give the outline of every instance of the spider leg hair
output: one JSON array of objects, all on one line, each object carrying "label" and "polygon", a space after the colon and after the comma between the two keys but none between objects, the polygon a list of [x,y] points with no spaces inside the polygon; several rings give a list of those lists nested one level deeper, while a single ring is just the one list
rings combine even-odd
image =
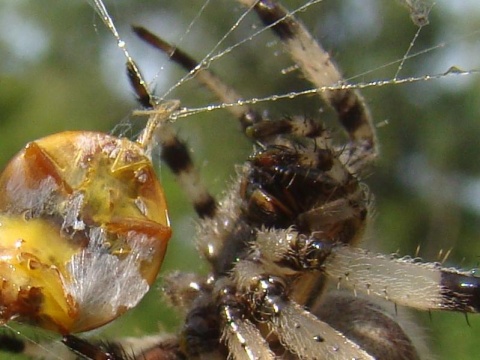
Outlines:
[{"label": "spider leg hair", "polygon": [[299,65],[305,76],[309,80],[320,90],[320,96],[338,112],[340,121],[354,142],[368,141],[373,148],[375,145],[375,137],[370,114],[359,92],[350,90],[321,90],[326,87],[340,85],[344,82],[340,71],[331,59],[329,55],[312,36],[302,23],[289,14],[285,8],[273,0],[237,0],[242,4],[255,10],[265,26],[270,28],[284,44],[295,63]]},{"label": "spider leg hair", "polygon": [[[406,315],[401,313],[401,309],[395,308],[395,314],[388,313],[383,307],[367,298],[355,295],[346,291],[331,291],[318,302],[315,306],[310,309],[311,313],[337,330],[353,341],[377,359],[402,360],[406,359],[419,360],[421,354],[427,353],[419,329],[415,329],[410,321],[403,319]],[[415,335],[412,330],[417,330]]]},{"label": "spider leg hair", "polygon": [[233,275],[240,290],[247,290],[252,295],[255,306],[253,310],[259,322],[265,322],[273,333],[277,335],[283,346],[300,358],[309,359],[321,358],[328,359],[374,359],[370,355],[339,332],[310,313],[302,307],[289,299],[287,295],[287,290],[281,278],[267,274],[260,263],[244,259],[236,264]]},{"label": "spider leg hair", "polygon": [[390,256],[371,253],[363,249],[346,246],[341,244],[333,245],[327,241],[322,241],[319,235],[308,237],[299,234],[290,228],[286,230],[266,230],[258,233],[255,245],[257,251],[263,258],[265,262],[277,264],[277,271],[287,273],[309,270],[321,270],[340,287],[346,287],[370,295],[374,295],[399,305],[411,307],[423,310],[444,310],[470,312],[480,312],[480,278],[473,276],[471,272],[443,267],[437,263],[422,263],[415,259],[408,257],[399,258],[394,255]]},{"label": "spider leg hair", "polygon": [[242,300],[238,298],[234,287],[230,280],[224,278],[216,285],[216,291],[220,308],[220,315],[225,325],[223,328],[222,338],[225,342],[236,360],[248,360],[252,359],[265,360],[271,360],[275,359],[275,354],[270,350],[269,345],[262,335],[259,330],[248,318],[247,312]]}]

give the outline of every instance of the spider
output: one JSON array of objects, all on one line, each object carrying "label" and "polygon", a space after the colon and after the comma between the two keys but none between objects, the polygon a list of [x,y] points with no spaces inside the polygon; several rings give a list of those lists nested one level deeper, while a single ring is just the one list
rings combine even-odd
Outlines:
[{"label": "spider", "polygon": [[[313,120],[294,116],[274,121],[249,109],[242,109],[242,124],[259,145],[247,165],[239,171],[239,178],[218,210],[198,211],[203,218],[214,218],[201,225],[200,238],[209,243],[212,253],[200,246],[212,267],[212,276],[207,278],[178,274],[167,278],[169,297],[188,309],[182,340],[187,343],[178,350],[175,341],[156,345],[170,355],[180,352],[182,356],[225,356],[227,351],[223,346],[227,343],[232,354],[240,357],[243,352],[260,354],[266,358],[271,357],[271,350],[288,357],[288,350],[308,358],[321,357],[322,351],[332,356],[369,358],[367,353],[348,341],[342,339],[294,303],[290,298],[326,319],[333,308],[330,301],[343,302],[346,310],[350,301],[367,311],[357,313],[371,319],[374,313],[377,317],[377,329],[394,326],[389,317],[362,299],[341,293],[332,295],[332,299],[316,304],[325,284],[325,275],[333,277],[337,283],[350,282],[356,283],[355,289],[386,296],[395,303],[402,303],[402,293],[409,284],[399,283],[400,294],[383,286],[384,272],[374,284],[362,278],[356,279],[353,270],[341,259],[358,260],[364,272],[376,260],[381,267],[397,268],[406,274],[423,270],[436,276],[441,273],[438,266],[422,267],[417,263],[374,256],[342,245],[356,243],[361,236],[369,208],[369,195],[358,179],[360,172],[375,156],[375,134],[362,100],[348,100],[350,113],[364,114],[356,117],[358,126],[352,126],[351,117],[346,117],[343,122],[350,136],[350,143],[345,146],[332,145],[329,133]],[[298,39],[299,34],[291,30],[298,24],[278,15],[279,7],[268,10],[273,3],[263,2],[258,10],[270,23],[280,20],[272,28],[284,39]],[[447,292],[437,300],[424,306],[428,308],[451,306],[455,310],[474,310],[477,305]],[[444,273],[456,283],[459,276],[476,285],[476,278],[445,269]],[[401,331],[397,334],[409,358],[415,358],[415,352]],[[237,248],[224,250],[224,235],[211,234],[211,228],[219,228]],[[218,222],[224,216],[236,226],[222,230]],[[74,348],[81,350],[85,344],[75,342],[77,338],[68,338]],[[156,40],[139,28],[144,39]],[[303,339],[291,335],[305,330]],[[309,192],[315,187],[321,200]],[[152,105],[150,99],[144,97],[143,105]],[[261,330],[268,339],[268,347],[260,334]],[[347,99],[359,99],[348,91]],[[419,306],[415,299],[406,305]],[[444,300],[451,298],[451,302],[439,303],[440,298]],[[191,282],[197,284],[195,289],[188,286]],[[340,320],[339,328],[346,333]],[[315,87],[323,87],[322,83],[315,83]],[[334,100],[338,92],[331,91]],[[380,357],[384,350],[379,353],[370,352]],[[239,335],[247,338],[245,344]],[[361,345],[368,349],[368,342]],[[316,283],[313,290],[310,281]],[[279,337],[272,337],[271,331]],[[219,338],[223,345],[219,348]]]}]

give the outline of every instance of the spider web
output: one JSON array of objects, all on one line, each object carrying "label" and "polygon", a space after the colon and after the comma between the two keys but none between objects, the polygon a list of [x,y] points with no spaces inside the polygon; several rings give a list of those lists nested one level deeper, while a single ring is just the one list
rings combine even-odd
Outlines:
[{"label": "spider web", "polygon": [[[446,250],[453,248],[450,262],[468,268],[475,266],[480,249],[476,221],[480,210],[478,140],[480,133],[478,87],[479,56],[478,27],[479,10],[474,1],[466,2],[459,8],[445,2],[435,4],[428,16],[430,24],[419,29],[409,17],[418,13],[415,2],[398,2],[364,1],[293,1],[284,1],[285,6],[294,11],[338,62],[348,85],[361,89],[371,107],[378,129],[381,153],[378,167],[367,181],[376,197],[378,216],[368,238],[369,246],[388,252],[398,251],[414,255],[419,243],[421,256],[430,261],[443,258]],[[280,43],[240,6],[230,1],[177,2],[136,0],[113,3],[106,2],[122,37],[147,80],[161,97],[179,98],[189,110],[188,118],[177,120],[180,135],[188,141],[204,177],[217,194],[225,189],[225,184],[234,173],[234,165],[244,162],[252,147],[240,134],[234,119],[224,110],[229,104],[220,104],[202,88],[160,55],[129,35],[128,24],[140,24],[161,35],[192,54],[238,90],[249,104],[269,111],[270,115],[299,114],[324,117],[330,127],[337,129],[333,114],[317,99],[316,92],[284,53]],[[72,14],[69,18],[79,30],[70,44],[54,46],[35,55],[38,60],[22,65],[33,69],[22,76],[15,75],[21,70],[6,67],[5,74],[25,83],[0,96],[0,107],[8,109],[1,98],[14,99],[17,108],[30,110],[9,110],[2,132],[11,135],[4,143],[17,149],[5,152],[10,156],[28,141],[52,132],[70,128],[97,128],[100,119],[107,119],[101,128],[106,131],[120,124],[115,133],[135,133],[138,120],[127,115],[134,106],[132,93],[123,74],[124,60],[113,39],[91,9],[65,6]],[[166,269],[187,269],[175,253],[184,255],[191,242],[194,216],[188,210],[188,202],[178,191],[167,171],[159,170],[165,184],[176,233],[167,256]],[[430,321],[426,315],[426,326],[453,329],[456,324],[463,334],[461,340],[440,330],[433,330],[436,352],[446,358],[469,358],[466,349],[474,344],[474,332],[480,325],[476,318],[471,316],[472,330],[468,328],[462,315],[445,316],[435,313]],[[57,32],[67,32],[65,25],[51,25],[36,18],[48,9],[43,5],[11,5],[7,0],[5,7],[45,29],[50,43],[66,41]],[[138,329],[139,313],[134,312],[126,316],[123,324],[114,324],[105,330],[109,337],[122,335],[118,328],[127,327],[129,336],[144,333]],[[162,322],[169,311],[159,311],[155,293],[145,301],[145,312],[150,319],[153,311]],[[69,88],[63,81],[53,80],[48,88],[36,72],[52,78],[69,75]],[[49,69],[60,64],[68,64],[68,70],[60,74]],[[2,48],[9,49],[7,35],[1,35]],[[60,21],[60,11],[50,8],[50,15]],[[196,264],[195,253],[191,250],[187,262]],[[147,331],[154,332],[160,325],[150,322]],[[50,100],[38,95],[51,90]],[[12,26],[2,17],[0,26]],[[7,55],[7,63],[13,63],[14,56]],[[93,77],[88,84],[78,79]],[[43,132],[31,132],[31,127],[40,128]],[[54,61],[55,57],[63,57],[63,62]],[[52,110],[65,106],[63,112]],[[39,125],[41,120],[48,121],[47,125]],[[34,107],[35,102],[41,102],[43,106]],[[75,55],[62,55],[67,50]]]}]

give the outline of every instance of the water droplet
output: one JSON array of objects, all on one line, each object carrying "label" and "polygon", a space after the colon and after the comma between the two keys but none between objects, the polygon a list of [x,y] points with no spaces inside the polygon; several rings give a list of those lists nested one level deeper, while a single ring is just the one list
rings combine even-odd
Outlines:
[{"label": "water droplet", "polygon": [[444,75],[453,74],[461,74],[465,71],[456,66],[451,66],[444,74]]}]

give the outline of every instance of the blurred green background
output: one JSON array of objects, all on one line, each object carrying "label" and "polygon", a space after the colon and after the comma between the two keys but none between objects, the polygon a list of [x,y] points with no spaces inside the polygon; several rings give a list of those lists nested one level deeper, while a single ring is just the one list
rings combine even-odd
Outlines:
[{"label": "blurred green background", "polygon": [[[366,180],[376,198],[376,211],[364,246],[387,253],[414,254],[420,245],[419,255],[427,261],[437,261],[440,249],[453,251],[445,264],[469,269],[477,266],[480,253],[480,141],[480,77],[473,75],[453,76],[436,81],[368,88],[363,92],[378,126],[381,155],[377,166]],[[29,141],[62,130],[82,129],[131,134],[124,125],[143,126],[129,114],[137,107],[125,76],[123,56],[101,21],[85,1],[46,0],[40,1],[1,0],[0,8],[0,166],[4,164]],[[340,65],[349,82],[356,83],[394,78],[399,64],[417,31],[406,9],[394,1],[337,1],[329,0],[309,7],[298,14]],[[106,2],[123,37],[146,77],[160,96],[183,76],[182,70],[169,64],[165,56],[150,49],[131,35],[130,24],[141,24],[203,59],[245,10],[230,0],[155,0],[120,0]],[[480,7],[473,0],[460,2],[438,1],[430,15],[430,24],[422,29],[411,53],[422,53],[407,60],[398,78],[443,73],[453,66],[463,69],[480,69]],[[312,87],[294,71],[286,71],[292,64],[274,37],[266,31],[213,63],[211,67],[246,98],[286,93]],[[213,111],[177,121],[178,133],[188,142],[208,186],[219,196],[234,173],[234,166],[246,160],[252,145],[242,136],[234,119],[226,111]],[[426,330],[427,341],[438,359],[478,359],[478,341],[476,335],[480,334],[480,318],[458,314],[434,312],[412,314]],[[167,195],[175,234],[168,251],[164,273],[173,269],[206,271],[193,248],[194,214],[166,168],[160,163],[158,171]],[[161,303],[161,295],[157,286],[136,309],[94,335],[104,337],[139,336],[165,329],[175,329],[179,316]],[[316,97],[300,97],[296,99],[259,104],[259,109],[266,109],[274,116],[289,114],[323,115],[330,127],[339,128]],[[181,99],[184,107],[200,106],[217,101],[194,81],[187,81],[168,96]],[[223,49],[245,38],[260,28],[258,21],[251,15],[218,48]],[[305,1],[283,1],[291,9],[299,8]],[[192,25],[202,7],[203,11]]]}]

